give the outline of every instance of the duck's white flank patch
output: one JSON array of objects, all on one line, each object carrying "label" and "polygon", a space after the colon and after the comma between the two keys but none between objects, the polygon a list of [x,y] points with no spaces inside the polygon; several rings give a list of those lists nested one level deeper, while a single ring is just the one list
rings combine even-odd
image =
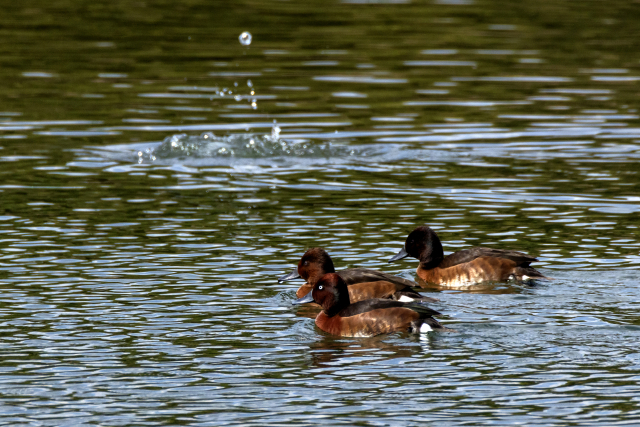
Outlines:
[{"label": "duck's white flank patch", "polygon": [[523,281],[526,281],[530,279],[530,277],[526,275],[523,275],[522,278]]},{"label": "duck's white flank patch", "polygon": [[423,323],[420,328],[420,332],[423,333],[425,333],[433,330],[428,323]]},{"label": "duck's white flank patch", "polygon": [[404,302],[413,302],[414,300],[413,298],[403,295],[399,298],[399,300],[397,301]]}]

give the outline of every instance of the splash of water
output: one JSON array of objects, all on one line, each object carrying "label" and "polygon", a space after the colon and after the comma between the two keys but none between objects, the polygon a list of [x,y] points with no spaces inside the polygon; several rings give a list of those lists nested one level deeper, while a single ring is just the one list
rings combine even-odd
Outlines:
[{"label": "splash of water", "polygon": [[160,145],[137,151],[137,163],[164,161],[173,159],[234,158],[254,159],[283,157],[306,158],[318,158],[341,157],[349,156],[354,154],[353,150],[346,146],[334,145],[330,142],[317,143],[307,140],[290,140],[280,138],[280,128],[274,125],[271,135],[239,134],[224,136],[217,136],[210,132],[199,135],[178,134],[167,137]]}]

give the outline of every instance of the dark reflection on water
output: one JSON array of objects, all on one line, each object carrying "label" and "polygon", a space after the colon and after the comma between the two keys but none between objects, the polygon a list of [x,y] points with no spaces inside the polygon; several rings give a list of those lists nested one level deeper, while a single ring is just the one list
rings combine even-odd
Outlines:
[{"label": "dark reflection on water", "polygon": [[[640,358],[638,309],[640,132],[636,85],[640,75],[636,40],[638,11],[623,1],[574,6],[550,2],[377,2],[237,3],[233,8],[193,0],[171,5],[115,2],[106,5],[33,3],[7,5],[0,19],[0,165],[0,425],[136,424],[261,425],[269,424],[466,425],[619,425],[638,420]],[[428,288],[424,292],[441,300],[431,304],[457,332],[414,336],[401,333],[367,339],[331,338],[314,327],[315,307],[291,307],[299,283],[276,283],[309,246],[326,246],[338,268],[365,266],[413,278],[417,260],[386,264],[410,231],[425,222],[438,231],[447,252],[475,245],[523,250],[538,257],[537,268],[555,280],[530,286],[506,282],[459,289]],[[251,47],[240,46],[237,37],[245,30],[254,34]]]}]

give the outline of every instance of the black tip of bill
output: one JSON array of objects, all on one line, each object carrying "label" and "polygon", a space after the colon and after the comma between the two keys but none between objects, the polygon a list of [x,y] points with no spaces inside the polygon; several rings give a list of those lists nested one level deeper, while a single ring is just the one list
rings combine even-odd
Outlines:
[{"label": "black tip of bill", "polygon": [[298,273],[297,268],[290,273],[278,278],[278,282],[280,283],[285,281],[292,280],[300,278],[300,276]]},{"label": "black tip of bill", "polygon": [[390,263],[397,260],[405,258],[405,257],[409,256],[404,247],[401,250],[388,261]]}]

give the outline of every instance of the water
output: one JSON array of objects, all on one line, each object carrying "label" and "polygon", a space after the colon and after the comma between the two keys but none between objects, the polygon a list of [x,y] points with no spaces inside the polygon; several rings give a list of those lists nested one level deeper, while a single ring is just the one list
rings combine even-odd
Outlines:
[{"label": "water", "polygon": [[252,35],[248,32],[244,31],[246,32],[241,33],[239,37],[240,44],[244,46],[249,46],[251,43],[252,39]]},{"label": "water", "polygon": [[[636,36],[638,10],[619,0],[578,8],[544,0],[533,5],[486,1],[269,3],[256,0],[224,8],[195,0],[174,5],[115,2],[96,8],[83,1],[62,7],[43,2],[7,6],[0,18],[0,202],[0,385],[0,425],[221,425],[309,424],[418,425],[627,425],[639,422],[639,304],[640,124],[636,88],[640,75]],[[431,306],[446,315],[441,321],[458,332],[413,336],[402,333],[363,339],[331,338],[314,327],[312,308],[290,306],[299,283],[277,284],[277,277],[290,271],[307,247],[324,245],[338,267],[362,266],[414,277],[415,259],[387,264],[414,226],[427,223],[439,232],[446,252],[477,245],[526,251],[539,257],[538,269],[555,280],[537,285],[491,284],[460,291],[432,288],[424,292],[441,300]],[[237,42],[243,30],[253,34],[250,46]]]}]

